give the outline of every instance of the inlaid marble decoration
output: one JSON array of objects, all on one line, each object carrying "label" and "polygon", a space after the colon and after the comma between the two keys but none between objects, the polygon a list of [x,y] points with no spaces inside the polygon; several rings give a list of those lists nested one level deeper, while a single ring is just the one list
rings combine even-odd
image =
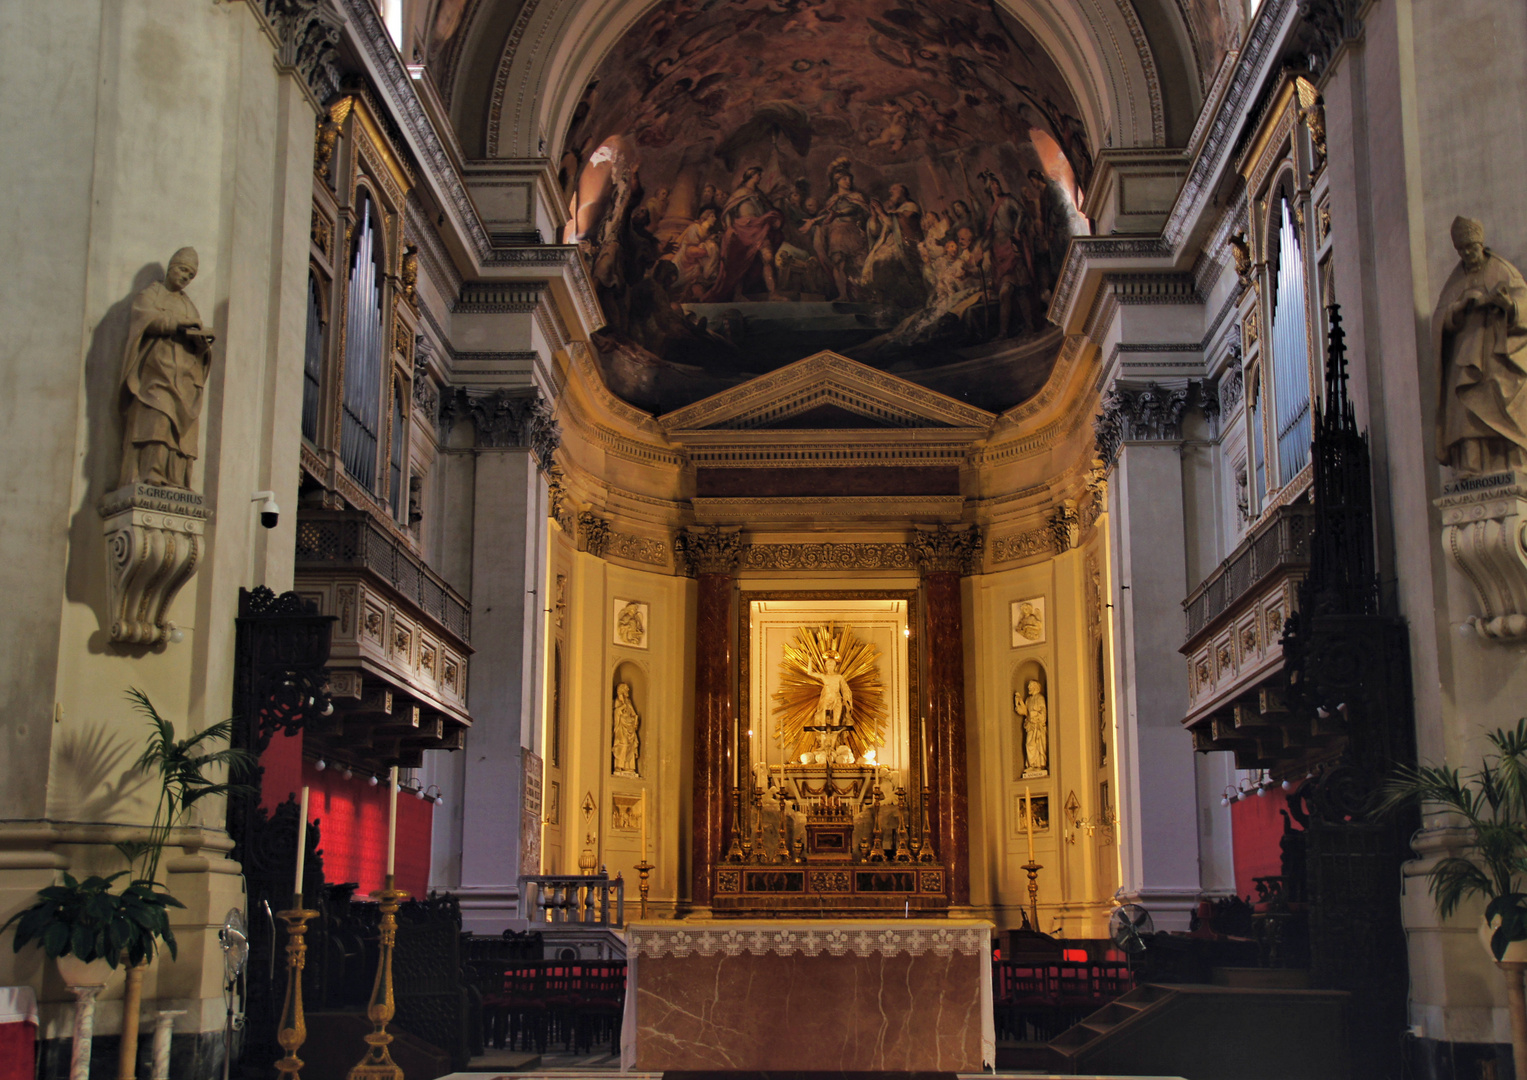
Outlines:
[{"label": "inlaid marble decoration", "polygon": [[1045,613],[1045,598],[1041,596],[1021,600],[1013,601],[1010,606],[1011,645],[1015,648],[1045,643],[1047,636],[1047,627]]}]

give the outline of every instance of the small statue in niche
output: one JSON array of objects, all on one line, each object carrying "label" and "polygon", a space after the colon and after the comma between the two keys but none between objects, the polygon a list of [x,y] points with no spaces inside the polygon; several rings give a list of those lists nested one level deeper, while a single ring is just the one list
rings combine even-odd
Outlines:
[{"label": "small statue in niche", "polygon": [[1477,221],[1457,216],[1450,235],[1461,260],[1444,285],[1433,318],[1433,343],[1439,361],[1442,390],[1437,422],[1437,456],[1441,462],[1464,474],[1480,474],[1527,467],[1527,285],[1518,269],[1485,246],[1483,226]]},{"label": "small statue in niche", "polygon": [[634,777],[638,775],[637,768],[640,744],[640,718],[631,699],[631,689],[629,684],[623,682],[617,685],[614,706],[612,747],[613,775]]},{"label": "small statue in niche", "polygon": [[1014,693],[1014,710],[1023,719],[1024,741],[1024,763],[1023,778],[1047,777],[1047,704],[1039,680],[1030,678],[1026,684],[1026,691]]},{"label": "small statue in niche", "polygon": [[192,465],[198,454],[199,415],[210,365],[210,351],[215,337],[203,329],[198,310],[184,291],[198,271],[198,257],[194,248],[183,247],[171,257],[164,281],[150,284],[138,293],[132,305],[122,373],[124,436],[119,487],[142,483],[190,490]]}]

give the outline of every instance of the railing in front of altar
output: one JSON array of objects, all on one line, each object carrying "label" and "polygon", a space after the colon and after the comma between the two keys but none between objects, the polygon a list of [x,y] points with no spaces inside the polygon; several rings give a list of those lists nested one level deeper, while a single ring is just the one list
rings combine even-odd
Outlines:
[{"label": "railing in front of altar", "polygon": [[624,925],[624,880],[618,876],[613,879],[602,875],[538,875],[524,876],[519,879],[519,917],[528,920],[532,926],[543,924],[565,924],[591,926],[619,927]]}]

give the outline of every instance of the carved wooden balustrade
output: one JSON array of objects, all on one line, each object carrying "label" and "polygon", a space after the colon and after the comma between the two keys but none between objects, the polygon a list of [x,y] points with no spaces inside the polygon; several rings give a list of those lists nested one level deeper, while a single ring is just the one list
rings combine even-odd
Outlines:
[{"label": "carved wooden balustrade", "polygon": [[471,720],[466,697],[471,605],[398,538],[362,511],[300,511],[295,564],[295,589],[335,620],[328,670],[333,714],[307,730],[312,749],[335,761],[373,769],[394,763],[417,767],[424,749],[459,749]]},{"label": "carved wooden balustrade", "polygon": [[1184,722],[1193,734],[1195,749],[1233,751],[1240,768],[1268,768],[1305,757],[1308,750],[1324,748],[1338,732],[1333,725],[1328,731],[1317,719],[1312,723],[1289,712],[1283,701],[1283,626],[1297,606],[1299,584],[1308,571],[1314,511],[1306,502],[1281,507],[1268,516],[1184,602],[1188,638],[1180,650],[1188,657],[1189,709]]}]

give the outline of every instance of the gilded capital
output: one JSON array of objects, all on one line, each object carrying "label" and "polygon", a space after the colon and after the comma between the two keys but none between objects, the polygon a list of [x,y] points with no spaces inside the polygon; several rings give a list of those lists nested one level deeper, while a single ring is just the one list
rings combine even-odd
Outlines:
[{"label": "gilded capital", "polygon": [[735,572],[741,557],[743,546],[739,532],[723,532],[718,525],[707,528],[682,530],[675,538],[675,552],[681,565],[687,567],[687,575],[694,576],[705,574],[731,574]]}]

